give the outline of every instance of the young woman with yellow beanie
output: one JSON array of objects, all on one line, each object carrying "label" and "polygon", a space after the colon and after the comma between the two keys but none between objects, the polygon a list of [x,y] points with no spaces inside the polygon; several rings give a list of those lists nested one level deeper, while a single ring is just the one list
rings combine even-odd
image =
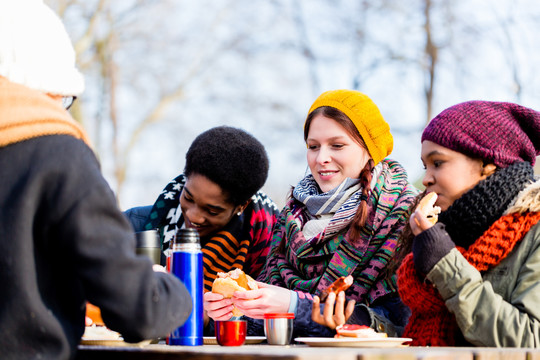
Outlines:
[{"label": "young woman with yellow beanie", "polygon": [[540,228],[537,224],[540,219],[540,181],[534,178],[533,166],[540,151],[540,112],[512,103],[482,101],[470,101],[450,107],[434,118],[423,131],[421,157],[426,169],[423,181],[427,191],[438,194],[436,205],[442,210],[434,226],[420,209],[411,214],[409,225],[414,235],[402,247],[412,249],[398,269],[399,293],[412,312],[404,334],[413,339],[412,345],[432,346],[536,347],[540,346]]},{"label": "young woman with yellow beanie", "polygon": [[[205,293],[205,308],[210,318],[217,320],[231,319],[233,304],[245,314],[249,322],[248,335],[263,335],[262,318],[265,313],[295,313],[294,336],[334,336],[334,327],[344,322],[353,313],[350,319],[396,335],[409,314],[398,298],[395,276],[384,276],[384,269],[396,250],[398,236],[407,221],[407,211],[416,193],[414,188],[409,184],[405,170],[396,161],[385,159],[392,151],[393,139],[388,125],[371,99],[360,92],[348,90],[336,90],[323,93],[310,108],[304,127],[304,136],[307,146],[307,161],[311,172],[294,187],[291,198],[282,211],[273,232],[273,244],[263,272],[258,278],[259,289],[235,293],[232,299],[225,299],[219,294]],[[335,318],[327,310],[325,318],[317,321],[327,326],[320,325],[311,319],[314,300],[337,278],[351,274],[355,282],[345,293],[338,296],[337,305],[344,307],[345,297],[349,300],[347,317]],[[330,294],[326,305],[333,309],[336,298]]]}]

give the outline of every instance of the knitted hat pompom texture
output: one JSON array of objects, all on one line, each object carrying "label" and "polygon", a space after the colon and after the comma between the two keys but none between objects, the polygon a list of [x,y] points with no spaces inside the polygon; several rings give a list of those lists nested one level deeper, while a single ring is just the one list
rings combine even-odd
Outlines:
[{"label": "knitted hat pompom texture", "polygon": [[488,163],[492,163],[501,168],[505,168],[518,161],[527,161],[534,165],[536,160],[536,156],[540,154],[540,112],[513,103],[503,102],[481,101],[468,101],[453,106],[443,111],[429,122],[422,135],[421,142],[428,140],[447,148],[464,154],[473,158],[479,158]]},{"label": "knitted hat pompom texture", "polygon": [[390,132],[390,127],[383,117],[375,103],[366,95],[358,91],[341,89],[339,90],[333,90],[322,93],[315,101],[309,110],[308,114],[320,107],[326,106],[335,108],[343,112],[353,123],[357,129],[367,147],[368,151],[376,165],[391,153],[393,148],[393,138]]},{"label": "knitted hat pompom texture", "polygon": [[11,81],[45,93],[67,96],[78,96],[84,91],[84,78],[75,65],[75,52],[70,39],[60,18],[41,0],[0,0],[0,75]]}]

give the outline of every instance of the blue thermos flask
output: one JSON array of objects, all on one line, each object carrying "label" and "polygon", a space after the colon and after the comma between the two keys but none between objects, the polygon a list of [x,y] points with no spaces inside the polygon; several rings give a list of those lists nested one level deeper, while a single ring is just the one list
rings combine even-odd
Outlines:
[{"label": "blue thermos flask", "polygon": [[169,345],[175,345],[198,346],[203,345],[203,262],[199,235],[196,229],[189,228],[178,230],[174,239],[171,257],[171,272],[179,278],[184,284],[192,296],[193,308],[191,315],[184,324],[172,332],[169,337]]}]

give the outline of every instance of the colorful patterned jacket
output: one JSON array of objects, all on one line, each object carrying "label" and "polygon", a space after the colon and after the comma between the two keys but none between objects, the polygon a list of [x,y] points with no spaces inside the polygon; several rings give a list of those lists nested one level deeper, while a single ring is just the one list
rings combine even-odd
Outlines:
[{"label": "colorful patterned jacket", "polygon": [[[368,219],[359,239],[350,239],[348,230],[324,241],[316,238],[307,241],[301,231],[306,218],[304,205],[292,198],[282,211],[273,232],[273,243],[264,271],[257,280],[297,291],[298,297],[295,324],[295,336],[331,336],[335,333],[311,321],[312,295],[317,295],[338,277],[351,274],[355,280],[353,285],[346,293],[347,298],[356,300],[358,309],[363,312],[376,309],[384,323],[386,316],[390,316],[388,326],[397,321],[401,327],[408,313],[398,300],[395,304],[397,296],[396,276],[385,277],[384,269],[395,252],[399,236],[408,218],[408,210],[418,191],[408,182],[406,171],[398,162],[391,160],[382,160],[382,170],[368,199]],[[262,328],[260,321],[250,319],[250,334],[259,334]],[[382,323],[374,319],[374,313],[367,314],[367,325],[375,326]],[[384,305],[388,299],[390,305]]]}]

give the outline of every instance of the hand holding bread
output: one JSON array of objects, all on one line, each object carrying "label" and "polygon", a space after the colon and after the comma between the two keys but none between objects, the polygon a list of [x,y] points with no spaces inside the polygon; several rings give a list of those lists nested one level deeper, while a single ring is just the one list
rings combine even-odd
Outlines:
[{"label": "hand holding bread", "polygon": [[[345,291],[354,283],[354,278],[350,275],[340,277],[326,288],[321,294],[321,298],[315,295],[312,308],[312,320],[317,323],[328,327],[334,329],[338,326],[345,323],[353,313],[356,301],[352,300],[347,301],[345,297]],[[326,303],[322,315],[320,308],[320,303],[324,301]],[[330,294],[334,294],[334,296],[330,296]]]},{"label": "hand holding bread", "polygon": [[[239,291],[258,290],[258,286],[255,280],[245,273],[240,269],[236,269],[227,273],[219,272],[216,279],[214,281],[212,287],[212,293],[222,294],[224,298],[232,298],[234,292]],[[242,312],[234,306],[233,311],[232,309],[233,316],[243,316]]]},{"label": "hand holding bread", "polygon": [[430,192],[425,195],[420,201],[417,206],[413,214],[411,215],[410,224],[414,234],[417,235],[421,232],[426,230],[435,224],[438,220],[438,216],[441,212],[441,208],[439,206],[435,206],[438,196],[435,192]]},{"label": "hand holding bread", "polygon": [[343,276],[339,278],[331,284],[321,293],[320,299],[323,303],[324,302],[329,294],[333,293],[337,296],[339,292],[347,290],[353,283],[354,278],[350,275],[347,276]]},{"label": "hand holding bread", "polygon": [[205,293],[203,297],[204,303],[204,308],[209,318],[219,321],[230,320],[232,316],[244,316],[256,319],[263,319],[265,313],[281,313],[285,312],[289,309],[292,293],[292,291],[286,288],[278,286],[255,281],[248,275],[239,270],[234,270],[228,273],[221,273],[214,282],[212,291]]}]

